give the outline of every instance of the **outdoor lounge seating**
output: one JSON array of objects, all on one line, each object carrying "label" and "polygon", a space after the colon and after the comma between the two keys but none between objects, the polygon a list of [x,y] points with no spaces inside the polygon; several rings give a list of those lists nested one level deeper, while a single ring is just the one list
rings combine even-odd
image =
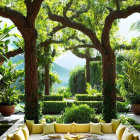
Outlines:
[{"label": "outdoor lounge seating", "polygon": [[46,123],[40,124],[34,124],[34,122],[32,121],[27,120],[25,124],[15,133],[7,136],[6,140],[38,140],[57,139],[61,139],[59,138],[71,140],[82,139],[86,139],[91,140],[89,139],[104,140],[139,140],[138,136],[133,133],[131,133],[127,127],[121,124],[120,125],[120,120],[114,120],[110,123],[92,123],[92,122],[85,124],[76,124],[78,123],[64,124],[53,123],[47,124]]}]

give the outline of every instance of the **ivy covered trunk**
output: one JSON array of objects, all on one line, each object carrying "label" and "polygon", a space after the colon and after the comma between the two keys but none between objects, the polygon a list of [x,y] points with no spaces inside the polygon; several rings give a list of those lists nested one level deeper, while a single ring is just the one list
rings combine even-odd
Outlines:
[{"label": "ivy covered trunk", "polygon": [[103,74],[102,72],[103,76],[103,98],[104,96],[103,103],[104,108],[103,111],[103,115],[104,119],[106,122],[110,122],[112,118],[116,118],[116,89],[115,85],[116,71],[116,61],[114,52],[111,50],[109,50],[107,54],[102,56],[103,62]]},{"label": "ivy covered trunk", "polygon": [[35,50],[36,44],[36,37],[32,36],[28,36],[27,38],[24,38],[25,44],[25,94],[26,98],[25,105],[25,119],[32,120],[33,120],[37,123],[39,119],[39,113],[38,96],[38,92],[37,94],[38,86],[38,82],[37,71],[37,67],[36,60],[37,62],[36,55],[36,48]]},{"label": "ivy covered trunk", "polygon": [[86,59],[86,82],[90,83],[90,63],[89,59]]},{"label": "ivy covered trunk", "polygon": [[49,89],[50,87],[49,82],[50,84],[49,79],[49,63],[47,64],[45,64],[45,95],[49,95]]}]

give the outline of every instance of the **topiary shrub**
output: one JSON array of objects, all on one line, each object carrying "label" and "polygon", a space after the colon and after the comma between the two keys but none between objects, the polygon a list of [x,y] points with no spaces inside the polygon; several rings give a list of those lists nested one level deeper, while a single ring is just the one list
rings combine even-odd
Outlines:
[{"label": "topiary shrub", "polygon": [[69,84],[70,90],[73,96],[74,95],[77,93],[81,94],[85,94],[86,92],[86,87],[85,72],[85,68],[81,67],[77,66],[79,67],[77,67],[73,70],[71,71],[70,75]]},{"label": "topiary shrub", "polygon": [[76,98],[77,101],[102,101],[103,100],[103,96],[102,93],[96,93],[95,95],[83,94],[76,94],[75,98]]},{"label": "topiary shrub", "polygon": [[64,96],[62,95],[50,95],[52,96],[48,95],[44,95],[46,96],[43,96],[43,101],[63,101],[64,100]]},{"label": "topiary shrub", "polygon": [[63,111],[64,111],[67,104],[65,101],[43,101],[42,113],[45,114],[59,114]]},{"label": "topiary shrub", "polygon": [[90,121],[95,122],[97,122],[97,119],[95,117],[95,111],[94,109],[89,107],[88,105],[84,104],[77,106],[74,104],[73,103],[72,107],[68,107],[65,109],[64,116],[64,122],[66,123],[70,123],[74,122],[79,123],[89,123]]}]

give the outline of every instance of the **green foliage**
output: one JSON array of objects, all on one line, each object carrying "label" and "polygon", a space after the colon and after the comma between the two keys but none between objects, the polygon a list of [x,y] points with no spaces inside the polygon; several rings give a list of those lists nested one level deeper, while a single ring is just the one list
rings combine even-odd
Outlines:
[{"label": "green foliage", "polygon": [[20,99],[20,102],[25,102],[25,94],[18,94],[18,98]]},{"label": "green foliage", "polygon": [[52,115],[54,116],[50,115],[46,115],[48,116],[44,116],[44,117],[46,121],[46,123],[51,123],[56,122],[56,121],[58,117],[59,116]]},{"label": "green foliage", "polygon": [[130,109],[130,107],[128,103],[117,101],[116,107],[117,105],[117,111],[120,112],[128,112]]},{"label": "green foliage", "polygon": [[89,95],[92,95],[98,92],[95,88],[94,90],[91,85],[89,84],[91,83],[86,83],[87,86],[86,91]]},{"label": "green foliage", "polygon": [[103,106],[102,101],[75,101],[77,102],[73,102],[77,105],[86,104],[92,108],[94,108],[97,114],[98,113],[102,113],[102,110]]},{"label": "green foliage", "polygon": [[10,87],[10,85],[8,86],[1,91],[0,92],[0,105],[14,105],[19,102],[18,96],[17,95],[18,91],[16,91],[16,86]]},{"label": "green foliage", "polygon": [[[116,102],[114,101],[113,101],[111,97],[109,96],[105,97],[104,95],[103,106],[104,106],[103,109],[103,119],[108,123],[109,121],[110,123],[112,118],[116,118],[117,117],[116,114],[116,104],[115,106],[113,102]],[[110,108],[111,106],[111,110]]]},{"label": "green foliage", "polygon": [[126,125],[137,125],[138,123],[133,119],[127,116],[122,116],[124,115],[120,116],[121,122],[122,123]]},{"label": "green foliage", "polygon": [[103,100],[103,96],[102,93],[97,93],[93,95],[85,94],[81,95],[83,94],[76,94],[75,97],[77,101],[102,101]]},{"label": "green foliage", "polygon": [[90,81],[91,86],[98,90],[99,91],[103,90],[102,89],[102,63],[100,62],[92,62],[94,63],[90,63],[90,78],[91,76]]},{"label": "green foliage", "polygon": [[67,98],[71,97],[72,93],[70,92],[70,88],[68,87],[59,87],[57,90],[57,94],[58,94],[62,95],[61,94],[65,97],[63,98]]},{"label": "green foliage", "polygon": [[[15,83],[18,78],[19,80],[20,81],[20,78],[22,82],[24,80],[22,79],[24,75],[24,71],[22,70],[15,70],[15,67],[19,65],[18,64],[22,63],[19,61],[18,63],[14,64],[12,64],[12,61],[9,61],[7,65],[8,66],[3,67],[5,66],[1,66],[0,69],[0,77],[1,75],[0,81],[1,87],[0,85],[0,90],[4,90],[2,89],[7,88],[7,84],[8,86],[13,84]],[[20,84],[20,82],[19,82],[17,86],[17,89]]]},{"label": "green foliage", "polygon": [[70,74],[69,85],[71,93],[74,95],[77,93],[84,94],[86,93],[86,89],[85,76],[85,69],[82,67],[77,67],[73,70],[72,70]]},{"label": "green foliage", "polygon": [[43,97],[43,101],[63,101],[64,100],[64,96],[62,95],[46,95],[44,96]]},{"label": "green foliage", "polygon": [[24,107],[25,111],[25,119],[28,120],[33,120],[36,122],[34,123],[39,123],[39,121],[42,116],[42,106],[40,102],[39,101],[35,101],[37,100],[33,97],[32,98],[33,101],[31,101],[33,102],[29,101],[28,102],[26,101],[30,99],[26,99],[25,102],[25,109]]},{"label": "green foliage", "polygon": [[64,111],[67,104],[65,101],[43,101],[42,113],[45,114],[59,114],[63,112]]},{"label": "green foliage", "polygon": [[123,77],[122,78],[123,84],[124,82],[124,87],[125,91],[124,93],[125,97],[129,103],[140,103],[140,88],[139,84],[140,78],[140,55],[139,51],[134,51],[130,50],[132,51],[126,51],[124,55],[125,59],[124,64],[125,69],[125,73]]},{"label": "green foliage", "polygon": [[95,117],[95,112],[93,108],[91,108],[87,105],[80,105],[78,106],[74,105],[71,107],[67,107],[65,110],[64,115],[63,113],[64,117],[64,122],[66,123],[70,123],[74,122],[79,123],[89,123],[90,121],[95,122],[97,122],[97,119]]}]

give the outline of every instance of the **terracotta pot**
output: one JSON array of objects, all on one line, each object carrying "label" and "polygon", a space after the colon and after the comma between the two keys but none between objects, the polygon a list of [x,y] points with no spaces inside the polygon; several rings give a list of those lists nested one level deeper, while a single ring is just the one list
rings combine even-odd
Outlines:
[{"label": "terracotta pot", "polygon": [[131,104],[131,111],[136,115],[140,115],[140,104]]},{"label": "terracotta pot", "polygon": [[11,116],[15,111],[15,106],[13,105],[9,106],[0,106],[0,111],[3,116]]}]

